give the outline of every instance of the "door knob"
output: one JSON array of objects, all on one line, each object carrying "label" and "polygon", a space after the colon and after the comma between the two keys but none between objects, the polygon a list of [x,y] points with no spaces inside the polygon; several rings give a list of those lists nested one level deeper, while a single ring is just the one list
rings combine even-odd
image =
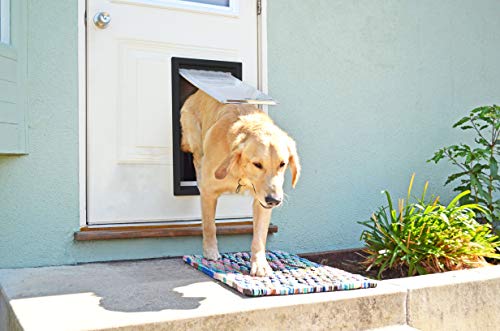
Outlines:
[{"label": "door knob", "polygon": [[103,29],[107,27],[111,20],[111,17],[109,13],[105,12],[99,12],[94,16],[93,21],[96,27]]}]

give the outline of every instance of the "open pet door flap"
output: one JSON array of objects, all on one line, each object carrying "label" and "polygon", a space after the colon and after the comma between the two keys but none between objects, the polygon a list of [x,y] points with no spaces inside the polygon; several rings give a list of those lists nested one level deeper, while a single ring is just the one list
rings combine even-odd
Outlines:
[{"label": "open pet door flap", "polygon": [[226,104],[250,104],[273,105],[278,104],[271,97],[251,86],[233,76],[228,72],[190,69],[179,69],[179,74],[192,84],[220,102]]}]

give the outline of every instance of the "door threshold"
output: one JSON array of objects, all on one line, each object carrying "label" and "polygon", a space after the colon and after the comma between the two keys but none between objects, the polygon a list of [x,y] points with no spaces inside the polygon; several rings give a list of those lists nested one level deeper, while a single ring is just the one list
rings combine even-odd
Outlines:
[{"label": "door threshold", "polygon": [[[201,219],[179,219],[177,220],[155,220],[143,221],[137,220],[121,221],[110,222],[102,221],[98,223],[87,223],[86,227],[91,228],[100,228],[123,227],[128,227],[169,226],[186,226],[201,225]],[[224,218],[220,218],[215,220],[216,224],[237,224],[249,222],[252,222],[253,218],[251,217]]]},{"label": "door threshold", "polygon": [[[191,224],[184,222],[183,223],[173,224],[151,225],[123,225],[119,226],[115,225],[107,226],[84,226],[74,233],[74,239],[77,241],[102,240],[123,239],[146,238],[176,237],[187,236],[202,236],[202,227],[200,221],[196,224]],[[253,234],[253,221],[234,221],[216,222],[218,236],[219,235]],[[268,234],[276,233],[279,228],[275,225],[270,223]]]}]

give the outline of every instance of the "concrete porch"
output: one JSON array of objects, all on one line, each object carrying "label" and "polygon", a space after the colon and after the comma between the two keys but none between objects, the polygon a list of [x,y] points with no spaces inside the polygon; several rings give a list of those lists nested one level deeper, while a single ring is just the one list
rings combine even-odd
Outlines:
[{"label": "concrete porch", "polygon": [[248,298],[218,283],[187,265],[181,259],[157,259],[152,260],[98,263],[70,266],[0,270],[1,299],[0,304],[0,330],[233,330],[364,330],[382,328],[390,330],[398,329],[470,329],[493,330],[500,321],[500,302],[496,300],[500,289],[500,266],[487,268],[389,281],[383,281],[374,289],[287,296]]}]

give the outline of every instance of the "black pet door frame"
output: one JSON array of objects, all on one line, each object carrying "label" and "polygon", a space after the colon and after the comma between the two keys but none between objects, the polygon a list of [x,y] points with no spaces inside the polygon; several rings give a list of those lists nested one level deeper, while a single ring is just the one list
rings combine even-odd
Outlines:
[{"label": "black pet door frame", "polygon": [[181,137],[180,116],[180,111],[184,103],[189,96],[195,93],[198,89],[180,75],[179,69],[192,69],[218,71],[229,72],[235,77],[242,80],[242,63],[237,62],[217,61],[201,59],[183,58],[174,57],[171,59],[172,93],[172,121],[173,143],[173,156],[174,196],[180,196],[199,195],[199,191],[196,184],[196,173],[193,165],[192,154],[182,152],[180,148]]}]

